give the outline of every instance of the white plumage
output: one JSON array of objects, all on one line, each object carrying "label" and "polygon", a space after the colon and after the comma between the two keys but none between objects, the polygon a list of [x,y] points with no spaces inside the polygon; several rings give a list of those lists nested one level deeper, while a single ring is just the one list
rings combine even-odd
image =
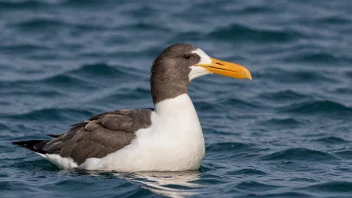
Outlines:
[{"label": "white plumage", "polygon": [[108,155],[102,158],[89,158],[84,163],[79,166],[70,158],[63,158],[58,155],[50,154],[45,156],[47,159],[60,167],[67,169],[78,167],[83,169],[92,170],[140,171],[173,171],[194,170],[199,168],[205,153],[205,148],[203,135],[200,123],[196,111],[192,102],[187,94],[183,94],[175,98],[166,100],[155,105],[155,110],[152,114],[152,123],[149,128],[141,129],[136,132],[136,138],[127,146],[122,149]]}]

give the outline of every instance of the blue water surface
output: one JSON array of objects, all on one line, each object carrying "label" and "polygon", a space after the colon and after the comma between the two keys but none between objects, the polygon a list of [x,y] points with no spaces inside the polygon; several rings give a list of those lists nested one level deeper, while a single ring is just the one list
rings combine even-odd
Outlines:
[{"label": "blue water surface", "polygon": [[[143,1],[87,0],[0,0],[0,191],[1,197],[154,197],[323,197],[352,197],[352,0],[333,1],[307,0],[301,1],[276,0],[227,1],[185,0],[174,1],[152,0]],[[150,66],[156,56],[169,44],[184,42],[199,46],[212,57],[245,65],[252,73],[253,81],[227,78],[213,75],[200,78],[191,83],[189,91],[200,118],[206,142],[206,154],[200,170],[184,172],[121,173],[113,172],[63,171],[27,150],[11,145],[12,141],[47,138],[46,134],[59,134],[68,130],[70,125],[86,119],[95,114],[116,109],[152,107],[149,83]]]}]

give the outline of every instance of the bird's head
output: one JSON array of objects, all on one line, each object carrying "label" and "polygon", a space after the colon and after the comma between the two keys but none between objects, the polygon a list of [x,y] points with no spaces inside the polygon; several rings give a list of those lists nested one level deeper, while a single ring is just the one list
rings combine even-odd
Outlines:
[{"label": "bird's head", "polygon": [[227,62],[210,57],[202,50],[189,44],[174,44],[165,49],[154,61],[151,70],[151,86],[154,103],[158,101],[154,98],[158,95],[169,95],[168,97],[179,95],[181,93],[187,93],[187,88],[190,81],[198,77],[208,74],[216,74],[236,78],[252,79],[250,72],[244,67],[238,64]]}]

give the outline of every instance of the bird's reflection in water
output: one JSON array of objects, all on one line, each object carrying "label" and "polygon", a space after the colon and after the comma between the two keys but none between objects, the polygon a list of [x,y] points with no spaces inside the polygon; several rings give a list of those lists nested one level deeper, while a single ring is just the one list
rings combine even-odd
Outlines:
[{"label": "bird's reflection in water", "polygon": [[142,187],[153,192],[154,193],[170,197],[182,197],[196,195],[200,193],[200,189],[202,186],[196,183],[200,176],[200,172],[196,171],[187,171],[185,172],[143,172],[124,174],[126,173],[116,173],[115,175],[120,178],[121,178],[135,182],[141,183]]}]

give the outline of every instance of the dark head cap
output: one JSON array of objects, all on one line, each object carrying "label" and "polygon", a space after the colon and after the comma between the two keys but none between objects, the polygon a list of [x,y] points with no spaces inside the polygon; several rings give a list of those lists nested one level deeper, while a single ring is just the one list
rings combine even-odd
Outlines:
[{"label": "dark head cap", "polygon": [[165,49],[154,61],[151,70],[151,77],[150,81],[151,85],[151,91],[153,99],[153,103],[155,104],[166,99],[174,98],[180,95],[188,92],[188,83],[193,79],[204,75],[213,73],[236,78],[244,78],[251,79],[251,74],[247,69],[240,65],[211,58],[202,50],[189,44],[174,44]]},{"label": "dark head cap", "polygon": [[177,96],[188,92],[187,88],[190,80],[189,75],[191,71],[191,66],[197,64],[200,60],[200,56],[192,52],[199,49],[189,44],[174,44],[165,49],[154,61],[151,70],[151,90],[154,104],[166,99],[177,97]]}]

